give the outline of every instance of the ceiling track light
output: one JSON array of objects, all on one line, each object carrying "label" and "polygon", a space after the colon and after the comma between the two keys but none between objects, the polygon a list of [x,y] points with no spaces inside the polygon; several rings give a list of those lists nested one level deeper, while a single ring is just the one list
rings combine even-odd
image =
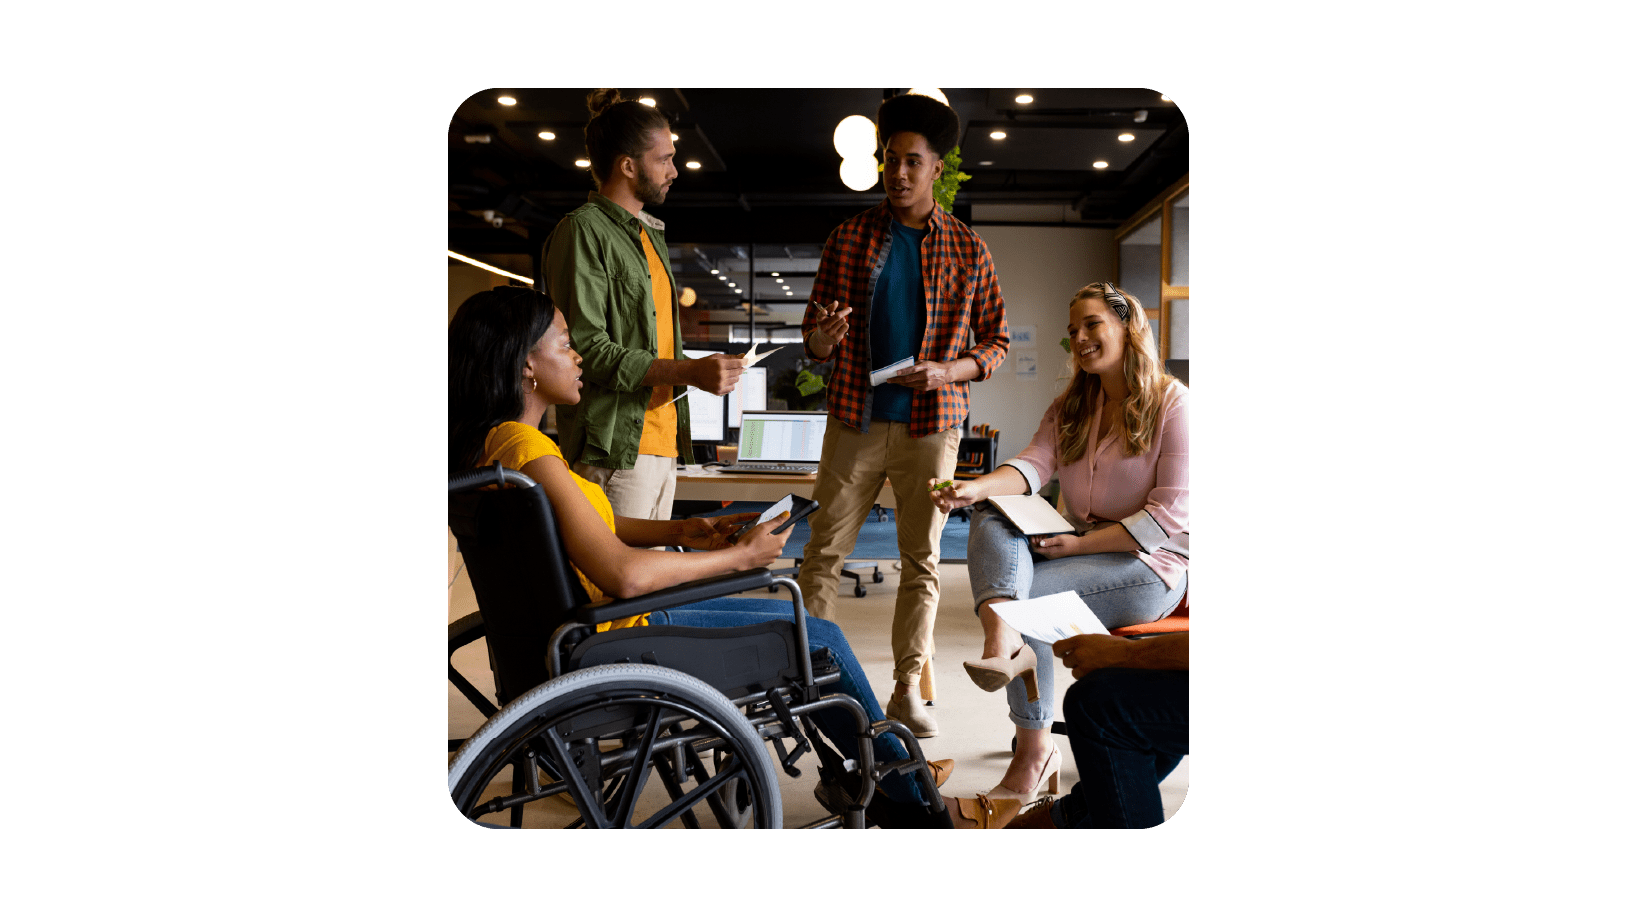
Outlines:
[{"label": "ceiling track light", "polygon": [[523,276],[512,273],[455,252],[447,249],[447,255],[451,258],[486,270],[502,276],[520,281],[532,286],[534,285],[534,280]]}]

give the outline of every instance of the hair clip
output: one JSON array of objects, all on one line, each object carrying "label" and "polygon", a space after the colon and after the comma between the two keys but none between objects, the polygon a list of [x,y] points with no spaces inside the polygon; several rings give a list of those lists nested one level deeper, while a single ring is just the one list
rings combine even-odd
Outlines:
[{"label": "hair clip", "polygon": [[1124,323],[1128,320],[1131,309],[1127,300],[1116,289],[1112,283],[1104,282],[1105,291],[1104,298],[1109,306]]}]

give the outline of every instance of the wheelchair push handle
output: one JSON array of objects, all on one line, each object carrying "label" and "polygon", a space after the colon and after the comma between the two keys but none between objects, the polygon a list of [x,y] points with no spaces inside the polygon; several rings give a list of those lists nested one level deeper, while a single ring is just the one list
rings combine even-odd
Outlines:
[{"label": "wheelchair push handle", "polygon": [[503,486],[508,484],[526,489],[536,486],[536,482],[526,475],[518,471],[506,468],[498,462],[492,466],[465,471],[450,475],[448,483],[448,492],[453,493],[470,490],[489,485]]}]

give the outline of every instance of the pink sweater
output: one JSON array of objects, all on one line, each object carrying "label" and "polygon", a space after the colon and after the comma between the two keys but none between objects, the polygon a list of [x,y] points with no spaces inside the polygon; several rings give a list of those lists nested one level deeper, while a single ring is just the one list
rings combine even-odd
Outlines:
[{"label": "pink sweater", "polygon": [[[1165,397],[1156,435],[1146,453],[1129,458],[1122,454],[1122,440],[1114,428],[1096,448],[1065,468],[1057,460],[1056,435],[1061,401],[1057,400],[1047,411],[1031,444],[1008,464],[1022,472],[1034,494],[1057,470],[1067,516],[1081,533],[1100,522],[1120,522],[1143,550],[1134,552],[1171,588],[1187,570],[1189,553],[1189,389],[1176,381]],[[1100,393],[1093,409],[1095,420],[1102,411],[1105,397]]]}]

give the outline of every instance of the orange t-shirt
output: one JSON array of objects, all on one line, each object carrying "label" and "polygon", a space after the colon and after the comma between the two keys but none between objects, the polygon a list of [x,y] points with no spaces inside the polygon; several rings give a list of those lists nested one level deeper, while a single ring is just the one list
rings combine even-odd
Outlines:
[{"label": "orange t-shirt", "polygon": [[[644,424],[638,448],[638,453],[666,457],[677,457],[677,418],[674,387],[657,387],[652,389],[652,395],[644,417]],[[639,235],[647,261],[651,279],[656,322],[658,359],[675,359],[671,285],[666,269],[647,232],[640,231]]]}]

